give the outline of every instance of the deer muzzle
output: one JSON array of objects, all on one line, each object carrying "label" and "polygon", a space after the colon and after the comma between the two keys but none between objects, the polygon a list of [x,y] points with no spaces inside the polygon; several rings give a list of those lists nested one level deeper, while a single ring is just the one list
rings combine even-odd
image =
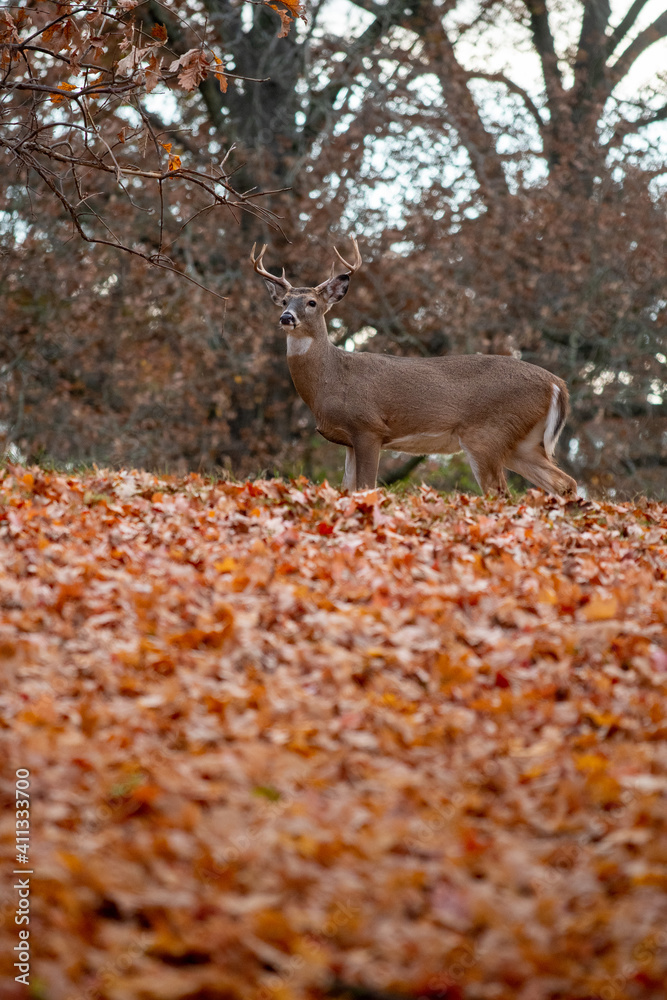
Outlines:
[{"label": "deer muzzle", "polygon": [[286,309],[280,316],[280,324],[285,327],[290,327],[294,328],[297,326],[297,322],[296,318],[293,313]]}]

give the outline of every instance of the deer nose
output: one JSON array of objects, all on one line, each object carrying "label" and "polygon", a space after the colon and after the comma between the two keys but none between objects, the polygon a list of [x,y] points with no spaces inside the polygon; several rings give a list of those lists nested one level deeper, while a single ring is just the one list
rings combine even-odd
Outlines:
[{"label": "deer nose", "polygon": [[286,326],[296,326],[296,318],[290,311],[286,311],[281,314],[280,319],[281,325]]}]

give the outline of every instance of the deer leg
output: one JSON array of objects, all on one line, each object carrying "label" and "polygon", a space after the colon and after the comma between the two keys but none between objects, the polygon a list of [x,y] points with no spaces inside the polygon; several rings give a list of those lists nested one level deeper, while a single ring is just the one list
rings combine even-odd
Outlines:
[{"label": "deer leg", "polygon": [[497,453],[495,454],[485,445],[481,446],[476,441],[471,448],[470,443],[464,443],[459,437],[459,442],[482,493],[496,493],[503,496],[507,494],[507,486],[505,474]]},{"label": "deer leg", "polygon": [[371,489],[376,486],[380,451],[380,439],[372,434],[361,434],[354,441],[354,456],[356,468],[356,489],[360,490]]},{"label": "deer leg", "polygon": [[573,499],[577,496],[577,482],[561,470],[548,458],[541,443],[528,445],[525,440],[517,446],[505,462],[506,467],[512,471],[517,472],[532,483],[540,487],[549,493]]},{"label": "deer leg", "polygon": [[356,490],[356,466],[355,453],[353,447],[346,447],[345,468],[342,484],[342,489],[350,492]]}]

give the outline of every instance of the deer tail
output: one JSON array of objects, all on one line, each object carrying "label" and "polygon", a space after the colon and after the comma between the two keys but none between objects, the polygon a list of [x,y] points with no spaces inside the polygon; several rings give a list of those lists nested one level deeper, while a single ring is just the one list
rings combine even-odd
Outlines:
[{"label": "deer tail", "polygon": [[550,404],[547,417],[543,440],[545,450],[548,458],[552,459],[557,442],[566,420],[568,411],[568,403],[567,394],[554,382],[552,387]]}]

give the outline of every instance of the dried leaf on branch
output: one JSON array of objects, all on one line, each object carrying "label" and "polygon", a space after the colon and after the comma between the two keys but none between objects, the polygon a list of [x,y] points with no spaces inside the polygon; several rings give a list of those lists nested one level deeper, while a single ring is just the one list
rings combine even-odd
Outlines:
[{"label": "dried leaf on branch", "polygon": [[[0,146],[22,182],[35,183],[69,215],[73,232],[87,242],[107,244],[182,274],[165,248],[165,215],[171,191],[160,186],[161,172],[149,156],[159,146],[164,132],[158,116],[143,109],[142,99],[160,86],[189,93],[197,89],[213,72],[224,95],[229,85],[222,58],[210,50],[202,33],[181,17],[179,43],[189,38],[194,44],[170,60],[166,73],[163,66],[164,49],[173,54],[168,27],[172,15],[164,8],[165,23],[141,20],[150,14],[130,1],[114,5],[100,4],[93,11],[87,6],[38,4],[14,17],[6,10],[0,18],[0,40],[4,72],[0,91],[6,98],[7,125],[0,124]],[[238,211],[248,211],[270,226],[276,226],[276,216],[262,207],[260,191],[242,193],[234,189],[228,169],[211,167],[209,158],[203,153],[203,161],[184,171],[177,156],[170,157],[167,173],[183,186],[171,197],[171,213],[181,219],[183,210],[192,209],[181,228],[208,207],[225,207],[236,220]],[[129,239],[116,233],[116,212],[105,219],[99,203],[91,212],[91,200],[101,197],[95,186],[105,174],[113,176],[118,191],[136,211],[140,209],[126,182],[128,177],[143,178],[145,193],[153,189],[156,205],[142,209],[160,218],[154,234],[156,250],[142,250],[145,239]],[[120,128],[107,129],[111,113],[122,129],[128,116],[140,122],[121,140],[122,150],[114,151],[111,141]],[[52,107],[57,104],[66,141],[51,126]],[[73,82],[60,80],[64,63],[70,68]],[[225,162],[224,152],[217,160]]]}]

